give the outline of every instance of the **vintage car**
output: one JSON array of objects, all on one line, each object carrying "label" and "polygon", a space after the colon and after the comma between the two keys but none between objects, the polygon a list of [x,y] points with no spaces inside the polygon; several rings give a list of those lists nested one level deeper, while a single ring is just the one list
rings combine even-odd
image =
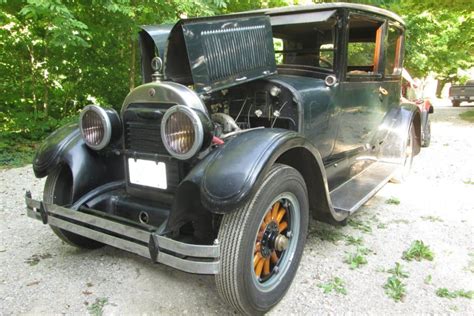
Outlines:
[{"label": "vintage car", "polygon": [[421,125],[421,147],[429,147],[431,140],[431,125],[430,114],[434,113],[434,108],[431,101],[429,97],[424,96],[423,85],[420,80],[414,80],[409,73],[404,67],[402,70],[402,102],[412,102],[417,105],[420,111]]},{"label": "vintage car", "polygon": [[26,194],[27,214],[49,225],[62,240],[77,247],[96,248],[106,244],[129,251],[186,272],[215,275],[218,292],[224,300],[244,314],[265,313],[281,300],[293,280],[303,252],[310,218],[340,225],[395,175],[403,178],[409,172],[413,158],[420,150],[420,111],[414,103],[401,103],[401,78],[404,42],[404,21],[395,14],[375,7],[356,4],[331,3],[253,11],[223,16],[183,19],[173,25],[145,26],[139,35],[141,49],[143,84],[127,94],[119,113],[112,109],[93,104],[84,108],[78,123],[61,128],[46,139],[34,157],[33,166],[36,177],[47,177],[42,202]]}]

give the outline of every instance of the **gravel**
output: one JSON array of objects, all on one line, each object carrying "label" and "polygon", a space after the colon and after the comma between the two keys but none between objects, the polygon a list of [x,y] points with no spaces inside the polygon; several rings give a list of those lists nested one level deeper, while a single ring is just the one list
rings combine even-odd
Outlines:
[{"label": "gravel", "polygon": [[[349,225],[337,228],[316,222],[312,223],[302,262],[293,284],[284,299],[272,310],[270,314],[340,314],[349,312],[376,314],[451,313],[470,314],[474,309],[473,300],[462,298],[451,299],[438,297],[435,293],[438,288],[474,290],[474,212],[474,170],[474,125],[460,120],[457,115],[467,108],[436,108],[433,117],[431,148],[424,149],[415,160],[413,174],[405,184],[388,184],[352,217],[355,222],[360,220],[371,228],[369,234]],[[79,250],[64,244],[45,226],[26,217],[23,199],[25,190],[31,190],[34,197],[40,198],[45,179],[35,179],[30,166],[0,171],[0,314],[86,313],[101,310],[97,300],[104,305],[104,314],[231,314],[235,312],[221,302],[215,289],[213,277],[187,274],[162,265],[155,265],[143,258],[109,247],[92,251]],[[394,266],[396,261],[402,264],[409,277],[401,281],[406,284],[406,295],[401,302],[395,302],[385,294],[383,286],[390,274],[385,271]],[[352,270],[344,261],[347,252],[355,252],[356,246],[346,245],[341,235],[363,237],[363,246],[372,251],[366,256],[368,263]],[[422,240],[434,253],[434,261],[404,261],[401,256],[414,240]],[[343,280],[347,294],[332,292],[325,294],[318,285],[328,282],[336,277]],[[390,198],[399,199],[400,205],[385,203]],[[334,241],[323,240],[333,236]],[[424,281],[430,275],[431,282]]]}]

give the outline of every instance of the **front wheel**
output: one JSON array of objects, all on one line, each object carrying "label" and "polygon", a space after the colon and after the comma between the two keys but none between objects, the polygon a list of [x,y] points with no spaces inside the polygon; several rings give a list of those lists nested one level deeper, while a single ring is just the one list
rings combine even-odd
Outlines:
[{"label": "front wheel", "polygon": [[280,301],[287,291],[296,273],[302,254],[307,234],[308,222],[308,204],[307,189],[303,178],[299,172],[293,168],[285,165],[275,164],[269,172],[251,200],[244,207],[224,216],[220,227],[218,237],[221,249],[221,262],[220,273],[216,275],[216,281],[218,292],[224,300],[241,312],[252,315],[265,313]]},{"label": "front wheel", "polygon": [[[72,176],[68,167],[64,166],[61,166],[50,173],[46,180],[43,195],[44,202],[61,206],[71,205],[73,202],[71,190],[72,186]],[[79,248],[94,249],[102,247],[103,244],[85,237],[58,228],[54,226],[50,226],[54,233],[63,241],[71,245]]]}]

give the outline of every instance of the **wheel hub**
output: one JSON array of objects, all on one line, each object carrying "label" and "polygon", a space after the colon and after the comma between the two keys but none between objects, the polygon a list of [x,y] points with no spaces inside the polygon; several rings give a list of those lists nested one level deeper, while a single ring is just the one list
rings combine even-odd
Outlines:
[{"label": "wheel hub", "polygon": [[261,282],[267,280],[274,273],[278,273],[279,267],[278,267],[280,259],[285,251],[289,246],[291,235],[288,230],[290,218],[288,208],[290,204],[285,201],[277,201],[265,215],[260,226],[255,243],[253,264],[256,276]]}]

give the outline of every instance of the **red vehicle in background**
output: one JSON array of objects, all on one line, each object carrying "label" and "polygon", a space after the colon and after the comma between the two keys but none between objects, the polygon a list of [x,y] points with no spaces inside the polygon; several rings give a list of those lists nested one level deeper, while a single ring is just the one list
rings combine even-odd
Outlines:
[{"label": "red vehicle in background", "polygon": [[404,81],[402,85],[402,98],[406,102],[407,100],[417,105],[420,110],[421,118],[421,138],[422,136],[421,144],[423,147],[427,147],[430,145],[431,137],[431,123],[429,118],[429,114],[433,114],[434,110],[433,106],[429,98],[423,96],[423,86],[422,82],[418,79],[413,79],[406,69],[402,69],[402,77]]}]

